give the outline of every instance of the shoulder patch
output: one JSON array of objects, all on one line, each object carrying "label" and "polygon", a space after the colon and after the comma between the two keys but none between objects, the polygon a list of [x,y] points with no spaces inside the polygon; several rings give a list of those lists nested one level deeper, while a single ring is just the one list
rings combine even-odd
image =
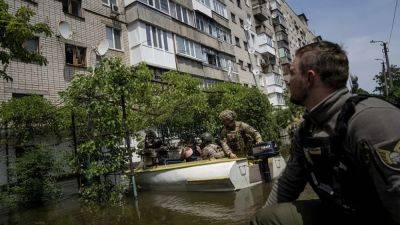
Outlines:
[{"label": "shoulder patch", "polygon": [[377,148],[376,152],[380,159],[385,165],[391,169],[398,171],[400,171],[400,139],[396,141],[392,142],[378,148]]}]

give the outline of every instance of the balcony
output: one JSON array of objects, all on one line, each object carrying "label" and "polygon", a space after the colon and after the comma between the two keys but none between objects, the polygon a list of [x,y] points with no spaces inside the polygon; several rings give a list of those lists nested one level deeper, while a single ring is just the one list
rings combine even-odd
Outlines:
[{"label": "balcony", "polygon": [[276,32],[276,38],[278,42],[281,41],[287,43],[285,44],[289,44],[289,40],[288,35],[286,32],[280,31],[278,32]]},{"label": "balcony", "polygon": [[273,36],[273,32],[268,28],[264,25],[259,25],[257,26],[256,27],[256,34],[259,35],[263,34],[263,33],[267,34],[267,35],[272,37]]},{"label": "balcony", "polygon": [[260,21],[262,22],[267,20],[269,16],[271,16],[270,12],[268,8],[268,6],[265,0],[253,0],[252,3],[253,13],[255,18]]},{"label": "balcony", "polygon": [[287,28],[287,24],[286,21],[283,16],[282,16],[278,14],[274,19],[273,17],[273,25],[276,26],[284,26],[282,27]]},{"label": "balcony", "polygon": [[256,40],[256,51],[264,55],[264,54],[276,56],[276,51],[274,47],[272,45],[272,41],[270,36],[266,36],[268,35],[265,33],[261,33],[263,34],[257,35]]},{"label": "balcony", "polygon": [[[211,18],[212,18],[212,13],[211,6],[204,4],[201,2],[197,0],[192,0],[193,5],[193,9],[202,13],[206,15]],[[208,3],[209,4],[210,4],[209,0]]]},{"label": "balcony", "polygon": [[289,46],[287,41],[279,40],[281,41],[277,41],[278,48],[284,48],[289,49]]}]

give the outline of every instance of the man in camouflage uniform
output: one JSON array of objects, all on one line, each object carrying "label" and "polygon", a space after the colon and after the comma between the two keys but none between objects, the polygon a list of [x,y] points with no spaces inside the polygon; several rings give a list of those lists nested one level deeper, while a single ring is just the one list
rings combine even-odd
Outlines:
[{"label": "man in camouflage uniform", "polygon": [[162,141],[158,138],[157,137],[156,133],[152,130],[147,130],[146,133],[144,143],[143,159],[144,163],[144,167],[153,166],[153,165],[158,163],[158,151],[159,153],[161,146],[162,148]]},{"label": "man in camouflage uniform", "polygon": [[217,145],[213,143],[213,139],[211,134],[209,133],[204,133],[203,135],[202,133],[201,140],[202,140],[201,147],[202,147],[201,154],[202,159],[216,159],[223,158],[225,155],[221,148]]},{"label": "man in camouflage uniform", "polygon": [[254,144],[262,143],[262,138],[259,132],[251,126],[243,122],[235,121],[236,117],[236,113],[230,110],[225,110],[219,114],[219,118],[224,123],[224,127],[221,133],[221,144],[222,148],[226,155],[232,158],[236,158],[236,155],[242,156],[246,156],[251,150]]},{"label": "man in camouflage uniform", "polygon": [[[290,81],[288,83],[293,103],[305,106],[306,110],[302,124],[296,133],[290,159],[284,172],[274,185],[264,208],[259,211],[250,223],[254,225],[259,224],[303,225],[312,224],[361,224],[365,225],[390,224],[400,224],[400,110],[391,104],[376,98],[351,95],[346,87],[349,74],[349,66],[346,54],[339,45],[324,41],[305,46],[298,50],[294,61],[291,67]],[[295,201],[304,189],[308,182],[319,197],[319,200]]]}]

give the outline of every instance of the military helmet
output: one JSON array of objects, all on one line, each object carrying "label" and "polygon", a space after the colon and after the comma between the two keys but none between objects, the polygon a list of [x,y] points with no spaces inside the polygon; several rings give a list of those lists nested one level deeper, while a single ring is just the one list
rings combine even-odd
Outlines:
[{"label": "military helmet", "polygon": [[234,111],[230,110],[226,110],[222,111],[219,115],[219,119],[222,120],[230,119],[231,120],[235,120],[236,118],[236,113]]},{"label": "military helmet", "polygon": [[213,140],[213,138],[211,134],[207,132],[206,132],[202,134],[201,137],[202,142],[207,143],[211,143]]}]

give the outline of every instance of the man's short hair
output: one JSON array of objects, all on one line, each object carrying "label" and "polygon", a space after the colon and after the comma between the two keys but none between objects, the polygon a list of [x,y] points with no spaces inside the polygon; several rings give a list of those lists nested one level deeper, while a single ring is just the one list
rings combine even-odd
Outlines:
[{"label": "man's short hair", "polygon": [[337,44],[331,42],[325,41],[320,41],[305,46],[297,50],[296,55],[298,57],[300,70],[303,75],[309,70],[313,70],[320,76],[323,83],[331,87],[338,88],[345,87],[349,76],[349,64],[347,56],[345,51]]}]

